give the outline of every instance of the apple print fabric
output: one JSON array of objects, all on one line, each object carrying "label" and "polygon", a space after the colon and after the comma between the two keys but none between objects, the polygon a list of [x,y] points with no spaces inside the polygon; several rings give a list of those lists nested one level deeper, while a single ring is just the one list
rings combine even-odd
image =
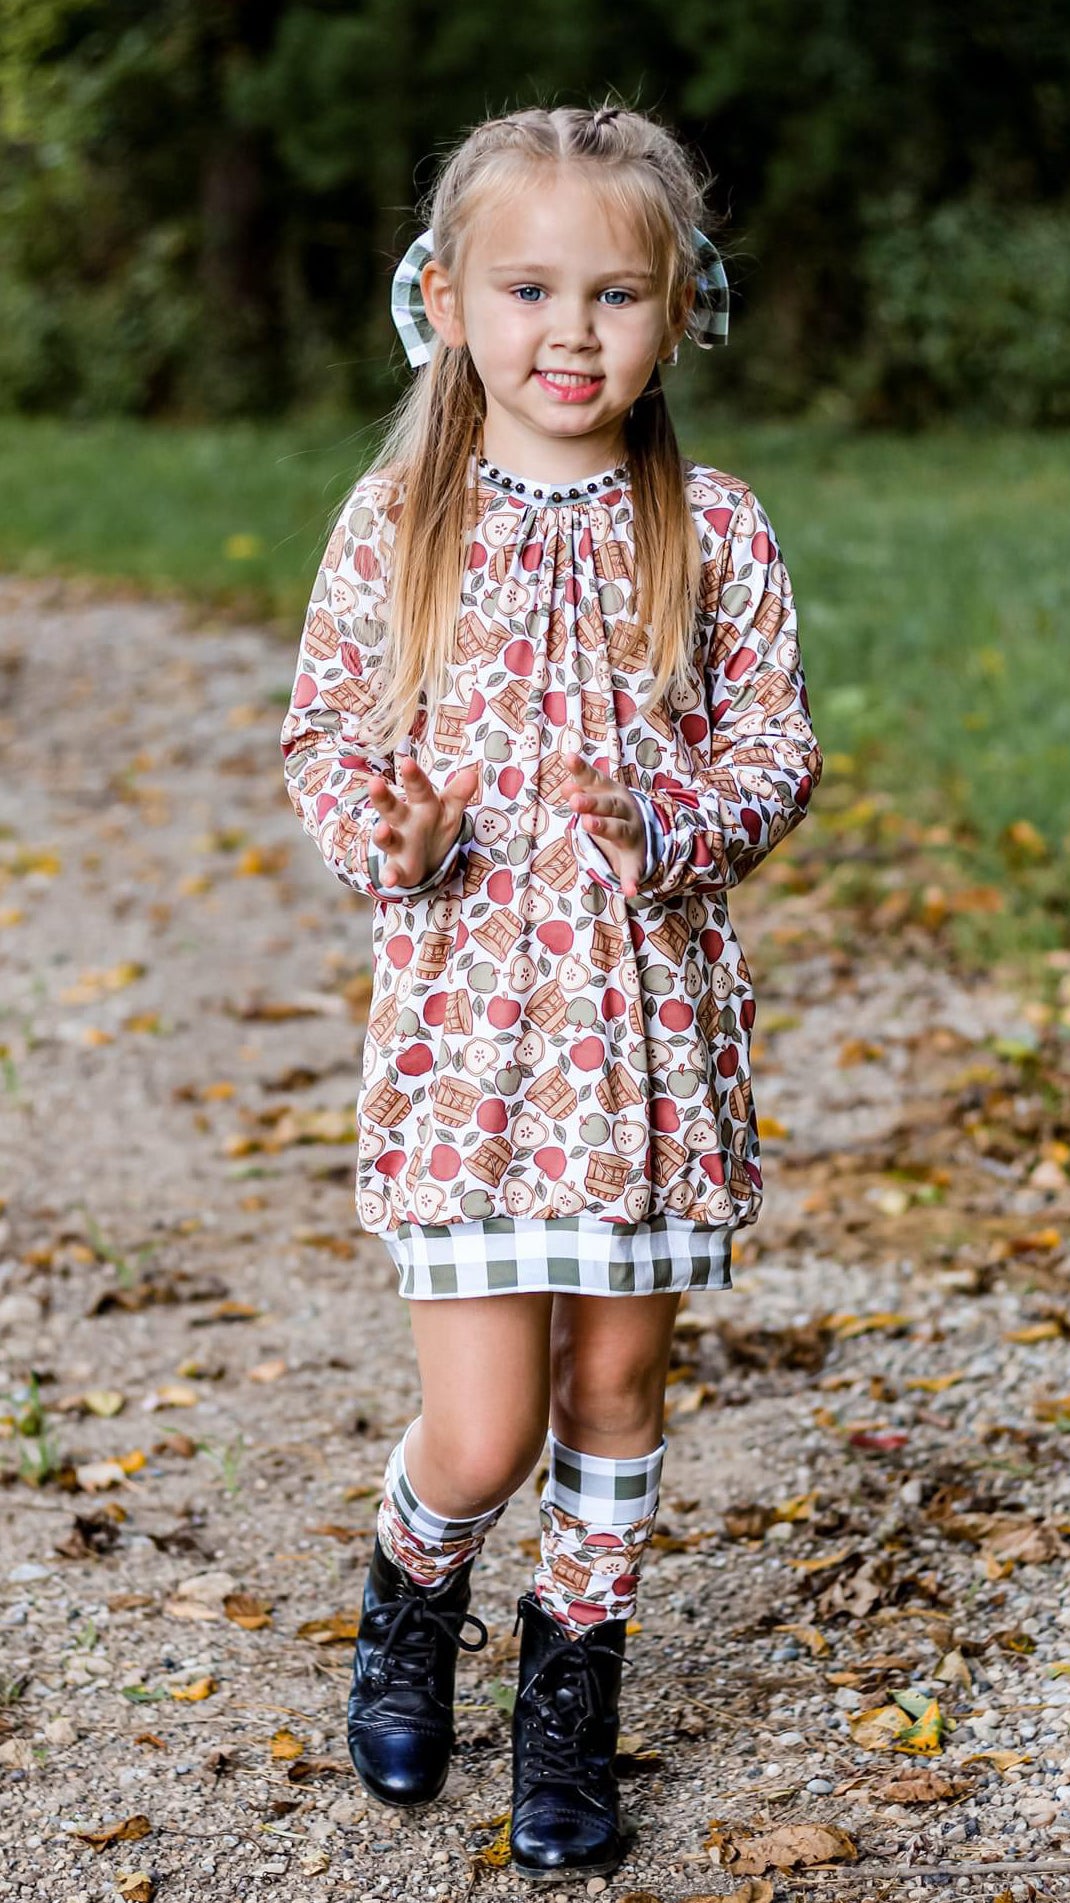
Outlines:
[{"label": "apple print fabric", "polygon": [[[755,1003],[748,965],[728,917],[726,895],[803,817],[821,770],[801,665],[791,584],[766,512],[741,480],[708,466],[685,462],[687,492],[701,546],[703,584],[686,687],[645,716],[638,709],[653,680],[643,631],[632,618],[633,516],[626,471],[611,471],[574,491],[516,494],[517,477],[475,469],[478,499],[445,694],[429,727],[424,706],[403,745],[438,787],[477,759],[483,783],[444,862],[419,888],[391,895],[370,835],[379,818],[365,796],[371,773],[395,777],[394,760],[361,744],[361,718],[376,700],[398,499],[382,476],[358,480],[332,532],[309,607],[283,740],[289,797],[334,875],[373,901],[374,988],[358,1102],[357,1210],[364,1230],[381,1235],[399,1269],[403,1294],[427,1298],[548,1287],[621,1294],[728,1284],[731,1235],[759,1215],[762,1181],[749,1056]],[[570,750],[650,802],[661,838],[636,898],[625,901],[609,865],[566,802]]]}]

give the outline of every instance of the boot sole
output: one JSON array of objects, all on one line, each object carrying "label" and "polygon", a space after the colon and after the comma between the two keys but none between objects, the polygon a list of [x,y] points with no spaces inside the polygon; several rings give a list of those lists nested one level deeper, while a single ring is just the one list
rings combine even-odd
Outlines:
[{"label": "boot sole", "polygon": [[612,1874],[619,1868],[624,1857],[617,1857],[604,1862],[570,1866],[562,1865],[551,1868],[527,1867],[512,1859],[509,1868],[527,1883],[548,1885],[559,1881],[594,1877]]}]

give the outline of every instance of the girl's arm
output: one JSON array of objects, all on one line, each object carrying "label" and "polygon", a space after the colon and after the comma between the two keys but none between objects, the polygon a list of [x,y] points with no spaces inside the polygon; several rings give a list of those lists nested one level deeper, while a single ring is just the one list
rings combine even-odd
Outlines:
[{"label": "girl's arm", "polygon": [[351,494],[331,535],[305,620],[293,691],[282,731],[287,791],[304,828],[315,838],[328,868],[346,885],[376,900],[390,901],[428,894],[448,879],[472,833],[472,816],[466,812],[460,831],[440,865],[418,887],[381,886],[387,856],[370,839],[380,817],[367,798],[367,782],[377,773],[396,783],[395,756],[370,749],[358,739],[362,718],[376,702],[375,675],[382,664],[386,633],[383,616],[394,528],[386,506],[386,485],[364,477]]},{"label": "girl's arm", "polygon": [[793,592],[767,515],[751,491],[742,496],[727,530],[727,560],[715,612],[703,643],[703,673],[712,738],[708,763],[696,764],[687,782],[656,773],[650,796],[666,833],[652,877],[640,883],[641,892],[660,899],[695,888],[729,888],[750,874],[772,848],[801,822],[822,770],[822,757],[813,731],[799,649]]}]

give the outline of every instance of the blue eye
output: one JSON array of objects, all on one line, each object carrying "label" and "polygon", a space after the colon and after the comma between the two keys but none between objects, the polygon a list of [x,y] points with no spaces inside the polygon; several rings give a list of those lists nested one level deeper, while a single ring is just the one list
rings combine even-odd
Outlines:
[{"label": "blue eye", "polygon": [[[622,298],[627,301],[631,301],[631,293],[618,289],[611,289],[602,294],[606,297]],[[610,308],[623,308],[624,306],[618,304],[610,306]]]},{"label": "blue eye", "polygon": [[526,291],[534,291],[537,296],[541,297],[542,293],[539,287],[531,285],[517,287],[516,295],[523,301],[530,302],[535,301],[527,298],[523,295]]}]

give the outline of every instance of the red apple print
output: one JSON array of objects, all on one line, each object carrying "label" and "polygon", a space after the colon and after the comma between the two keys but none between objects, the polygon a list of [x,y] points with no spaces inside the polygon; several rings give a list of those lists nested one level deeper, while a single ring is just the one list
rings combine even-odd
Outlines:
[{"label": "red apple print", "polygon": [[558,1180],[564,1173],[567,1162],[565,1150],[555,1147],[545,1147],[534,1152],[534,1163],[552,1180]]},{"label": "red apple print", "polygon": [[360,649],[351,643],[341,642],[339,650],[339,656],[342,666],[354,677],[362,676],[362,660]]},{"label": "red apple print", "polygon": [[414,948],[412,939],[405,935],[399,934],[392,937],[387,941],[385,949],[387,957],[396,969],[403,969],[411,962]]},{"label": "red apple print", "polygon": [[811,795],[813,782],[810,774],[804,774],[799,781],[796,794],[798,805],[805,806],[808,802]]},{"label": "red apple print", "polygon": [[603,1040],[594,1036],[590,1036],[580,1040],[573,1048],[572,1056],[574,1065],[581,1070],[590,1071],[598,1069],[604,1065],[606,1055]]},{"label": "red apple print", "polygon": [[398,1071],[407,1076],[417,1076],[425,1074],[433,1066],[433,1055],[427,1044],[421,1042],[408,1045],[401,1051],[396,1060]]},{"label": "red apple print", "polygon": [[294,690],[293,703],[296,708],[302,709],[310,705],[316,697],[318,691],[316,681],[309,674],[301,673],[297,679]]},{"label": "red apple print", "polygon": [[756,652],[745,646],[736,650],[730,657],[725,667],[725,677],[729,680],[735,681],[756,664],[757,658]]},{"label": "red apple print", "polygon": [[722,538],[726,536],[731,523],[734,512],[731,508],[710,508],[702,512],[705,518]]},{"label": "red apple print", "polygon": [[755,1019],[755,1001],[751,999],[744,999],[741,1003],[739,1009],[739,1020],[743,1029],[749,1031],[753,1026]]},{"label": "red apple print", "polygon": [[666,1097],[656,1097],[651,1100],[650,1112],[651,1126],[656,1131],[669,1134],[675,1133],[680,1128],[680,1118],[673,1101]]},{"label": "red apple print", "polygon": [[481,568],[486,564],[488,557],[486,546],[474,541],[470,544],[467,559],[469,565],[476,568]]},{"label": "red apple print", "polygon": [[324,793],[318,796],[315,809],[317,822],[321,823],[338,804],[337,797]]},{"label": "red apple print", "polygon": [[578,545],[578,553],[581,559],[590,559],[593,554],[593,542],[589,527],[584,527]]},{"label": "red apple print", "polygon": [[606,1621],[608,1617],[607,1608],[582,1600],[573,1600],[568,1607],[569,1616],[575,1624],[592,1626]]},{"label": "red apple print", "polygon": [[540,567],[543,555],[543,545],[538,543],[530,543],[523,549],[521,557],[521,563],[524,569],[529,572],[535,572]]},{"label": "red apple print", "polygon": [[448,1001],[448,994],[444,992],[433,992],[425,1000],[422,1007],[422,1015],[425,1023],[430,1026],[439,1026],[444,1022]]},{"label": "red apple print", "polygon": [[370,581],[379,578],[381,571],[379,562],[371,548],[366,544],[362,544],[358,542],[353,553],[352,560],[355,571],[362,579]]},{"label": "red apple print", "polygon": [[578,578],[572,574],[565,579],[563,591],[566,601],[571,605],[577,605],[582,597],[582,585]]},{"label": "red apple print", "polygon": [[636,1590],[638,1586],[638,1574],[623,1574],[612,1582],[611,1589],[613,1595],[622,1598],[630,1597]]},{"label": "red apple print", "polygon": [[524,783],[522,770],[517,767],[511,766],[506,766],[501,768],[497,776],[499,788],[504,797],[508,799],[514,799],[520,792]]},{"label": "red apple print", "polygon": [[700,1158],[700,1163],[704,1172],[712,1183],[718,1186],[723,1186],[725,1181],[724,1160],[718,1152],[703,1154]]},{"label": "red apple print", "polygon": [[488,877],[485,888],[489,898],[496,904],[508,905],[512,899],[514,887],[513,876],[506,868],[498,868]]},{"label": "red apple print", "polygon": [[521,1004],[515,1000],[496,996],[488,1003],[487,1014],[489,1023],[496,1029],[509,1029],[518,1021],[521,1014]]},{"label": "red apple print", "polygon": [[458,921],[456,928],[455,947],[458,952],[465,948],[469,938],[469,932],[467,927],[463,921]]},{"label": "red apple print", "polygon": [[613,694],[614,707],[617,723],[622,726],[634,718],[636,711],[636,703],[632,697],[623,690],[614,689]]},{"label": "red apple print", "polygon": [[537,926],[536,936],[552,953],[562,956],[572,949],[574,938],[573,928],[565,921],[551,919]]},{"label": "red apple print", "polygon": [[764,566],[769,564],[778,553],[768,534],[760,528],[753,537],[751,547],[754,560]]},{"label": "red apple print", "polygon": [[703,713],[694,712],[683,715],[680,721],[680,730],[686,742],[690,745],[700,744],[706,737],[708,732],[708,723],[706,717]]},{"label": "red apple print", "polygon": [[519,676],[530,676],[534,663],[534,651],[531,643],[526,640],[516,640],[508,643],[504,651],[504,663],[509,670]]},{"label": "red apple print", "polygon": [[717,1059],[717,1069],[720,1075],[727,1077],[734,1076],[738,1071],[740,1059],[738,1051],[733,1044],[720,1053]]},{"label": "red apple print", "polygon": [[627,1010],[627,1001],[624,995],[614,987],[607,987],[603,993],[603,1012],[606,1019],[612,1021],[623,1017]]},{"label": "red apple print", "polygon": [[692,854],[693,863],[695,867],[704,867],[713,863],[713,853],[707,841],[701,833],[696,833],[691,836],[693,841]]},{"label": "red apple print", "polygon": [[485,699],[477,688],[473,692],[468,712],[466,716],[466,724],[471,724],[479,720],[485,711],[486,705]]},{"label": "red apple print", "polygon": [[755,1189],[761,1190],[763,1181],[761,1169],[758,1165],[749,1160],[744,1159],[744,1167]]},{"label": "red apple print", "polygon": [[489,1098],[481,1101],[476,1113],[476,1121],[480,1128],[489,1134],[500,1134],[506,1129],[508,1114],[505,1104],[499,1099]]},{"label": "red apple print", "polygon": [[694,1015],[692,1007],[682,1000],[667,999],[659,1006],[658,1017],[667,1030],[679,1032],[687,1030],[692,1024]]},{"label": "red apple print", "polygon": [[567,699],[564,693],[557,691],[547,691],[543,697],[543,708],[546,719],[552,726],[561,727],[566,723],[567,715]]},{"label": "red apple print", "polygon": [[399,1177],[405,1166],[405,1152],[401,1150],[391,1150],[383,1153],[376,1161],[375,1166],[378,1172],[395,1180]]},{"label": "red apple print", "polygon": [[742,808],[740,812],[740,820],[752,843],[757,843],[761,836],[763,824],[761,814],[752,809]]},{"label": "red apple print", "polygon": [[428,1164],[429,1173],[436,1181],[449,1181],[456,1177],[461,1167],[461,1160],[458,1151],[450,1145],[436,1144],[432,1149]]},{"label": "red apple print", "polygon": [[722,935],[714,929],[710,928],[703,931],[700,935],[700,946],[705,956],[710,963],[716,963],[721,957],[724,947],[724,941]]}]

